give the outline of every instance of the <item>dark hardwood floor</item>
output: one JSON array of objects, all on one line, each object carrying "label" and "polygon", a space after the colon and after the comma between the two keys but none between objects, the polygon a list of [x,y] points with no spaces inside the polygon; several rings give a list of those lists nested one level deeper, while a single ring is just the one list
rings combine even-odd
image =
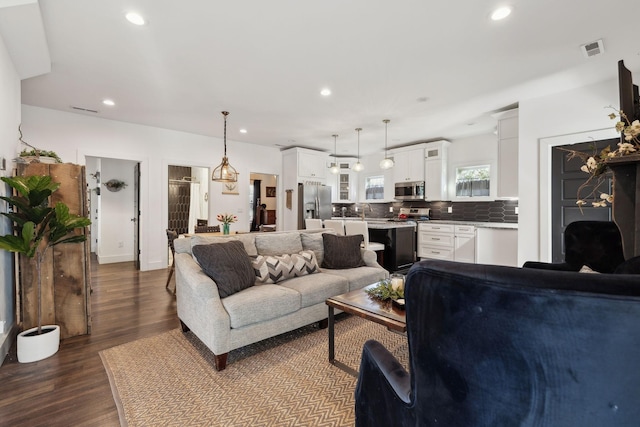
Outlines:
[{"label": "dark hardwood floor", "polygon": [[168,270],[141,272],[136,271],[133,262],[99,265],[93,259],[92,266],[92,334],[61,340],[60,351],[49,359],[25,364],[18,363],[15,352],[15,343],[0,369],[0,426],[119,426],[119,419],[107,377],[98,353],[102,350],[179,327],[176,312],[175,298],[165,288]]}]

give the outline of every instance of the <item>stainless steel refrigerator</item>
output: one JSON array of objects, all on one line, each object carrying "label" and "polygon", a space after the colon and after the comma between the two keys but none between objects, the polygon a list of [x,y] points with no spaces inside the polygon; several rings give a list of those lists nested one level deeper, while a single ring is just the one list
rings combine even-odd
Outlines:
[{"label": "stainless steel refrigerator", "polygon": [[331,187],[323,185],[310,185],[298,184],[298,229],[305,229],[304,219],[308,218],[325,219],[330,219],[332,211],[331,198]]}]

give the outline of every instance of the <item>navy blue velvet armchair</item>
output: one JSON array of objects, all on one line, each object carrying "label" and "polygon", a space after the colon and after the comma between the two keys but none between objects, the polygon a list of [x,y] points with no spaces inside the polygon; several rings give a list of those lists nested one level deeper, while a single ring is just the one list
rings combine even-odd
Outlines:
[{"label": "navy blue velvet armchair", "polygon": [[572,271],[578,271],[585,265],[597,272],[604,273],[612,273],[625,262],[622,239],[619,229],[615,223],[610,221],[575,221],[566,226],[563,237],[565,254],[565,260],[561,263],[549,263],[533,261],[526,262],[522,267],[529,268],[548,269]]},{"label": "navy blue velvet armchair", "polygon": [[436,261],[423,261],[414,265],[408,274],[405,293],[408,343],[410,358],[408,373],[378,341],[368,341],[364,346],[355,396],[356,426],[488,426],[538,426],[565,427],[639,426],[640,421],[640,282],[636,275],[589,274]]}]

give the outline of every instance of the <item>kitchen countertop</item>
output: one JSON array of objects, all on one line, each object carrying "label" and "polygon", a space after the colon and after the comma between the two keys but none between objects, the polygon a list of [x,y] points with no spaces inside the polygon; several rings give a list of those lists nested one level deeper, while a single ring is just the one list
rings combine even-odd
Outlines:
[{"label": "kitchen countertop", "polygon": [[[406,222],[400,221],[393,221],[393,218],[365,218],[368,228],[373,229],[390,229],[394,228],[415,227],[416,225],[416,221],[410,220]],[[358,221],[363,220],[359,217],[331,217],[334,219],[349,221]]]},{"label": "kitchen countertop", "polygon": [[511,229],[518,230],[518,223],[508,223],[486,222],[464,221],[442,220],[429,220],[424,222],[445,224],[464,225],[469,225],[474,226],[478,228],[483,228],[506,229]]},{"label": "kitchen countertop", "polygon": [[[366,217],[365,219],[368,223],[368,227],[381,229],[390,228],[409,227],[414,225],[413,222],[422,223],[435,223],[461,225],[470,225],[479,228],[508,229],[518,230],[518,223],[512,223],[485,222],[477,221],[466,221],[444,220],[422,220],[415,218],[408,218],[410,223],[390,221],[394,218],[374,218]],[[359,217],[332,217],[331,219],[351,221],[349,220],[363,220]]]}]

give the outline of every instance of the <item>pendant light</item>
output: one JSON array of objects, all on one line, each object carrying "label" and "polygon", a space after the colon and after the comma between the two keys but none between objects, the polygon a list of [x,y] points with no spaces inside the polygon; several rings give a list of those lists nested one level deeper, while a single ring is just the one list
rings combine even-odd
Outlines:
[{"label": "pendant light", "polygon": [[227,157],[226,148],[226,127],[227,117],[230,113],[226,111],[222,111],[224,118],[224,155],[221,164],[217,166],[214,170],[212,174],[212,181],[223,182],[237,182],[237,171],[230,165]]},{"label": "pendant light", "polygon": [[384,170],[392,168],[394,165],[394,161],[390,158],[387,155],[387,126],[390,121],[389,119],[384,119],[383,121],[385,124],[385,157],[380,163],[380,168]]},{"label": "pendant light", "polygon": [[337,138],[338,136],[339,135],[335,134],[331,136],[334,138],[334,162],[333,162],[331,167],[330,168],[330,172],[333,174],[337,174],[341,171],[340,170],[338,166],[337,149]]},{"label": "pendant light", "polygon": [[360,145],[360,132],[363,128],[356,128],[357,134],[357,162],[352,166],[352,170],[356,172],[359,172],[365,169],[363,165],[360,161],[360,153],[359,149]]}]

